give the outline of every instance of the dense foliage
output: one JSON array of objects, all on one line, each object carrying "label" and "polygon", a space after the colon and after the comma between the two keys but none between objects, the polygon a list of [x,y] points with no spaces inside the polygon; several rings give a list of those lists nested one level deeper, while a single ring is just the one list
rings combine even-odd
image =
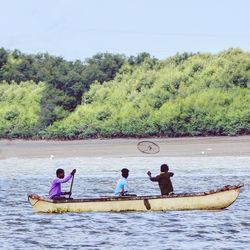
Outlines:
[{"label": "dense foliage", "polygon": [[37,83],[43,81],[47,83],[46,88],[42,93],[41,104],[40,122],[41,128],[44,128],[56,120],[61,119],[67,116],[69,112],[73,111],[77,105],[81,103],[82,96],[85,91],[89,89],[90,84],[97,79],[100,83],[111,80],[115,77],[116,73],[124,63],[125,57],[121,55],[114,55],[109,53],[99,54],[96,55],[91,58],[86,59],[84,63],[78,60],[74,62],[69,62],[60,57],[51,56],[47,54],[29,55],[24,54],[17,50],[13,52],[7,51],[1,47],[0,52],[0,81],[4,81],[9,82],[14,81],[18,83],[31,80]]},{"label": "dense foliage", "polygon": [[[20,69],[20,58],[4,50],[0,51],[0,79],[7,81],[9,85],[3,84],[8,91],[18,93],[21,89],[19,85],[10,82],[14,80],[18,82],[28,80],[34,80],[33,84],[29,83],[35,89],[36,83],[40,86],[36,91],[35,103],[40,103],[40,108],[34,108],[33,115],[37,118],[30,132],[26,135],[18,127],[13,135],[18,136],[37,135],[48,138],[58,138],[69,139],[95,137],[121,137],[164,136],[231,135],[250,134],[250,54],[237,49],[231,49],[215,55],[209,54],[180,54],[162,61],[157,60],[146,53],[142,53],[135,57],[126,58],[120,55],[104,54],[98,54],[82,63],[80,61],[68,62],[60,58],[43,55],[30,56],[22,55],[26,58],[33,57],[31,71],[27,65],[27,73]],[[12,120],[8,123],[0,110],[0,120],[3,116],[5,122],[0,121],[0,136],[12,137],[7,127],[11,127]],[[29,89],[28,97],[34,93]],[[0,106],[6,102],[1,98]],[[41,66],[35,69],[35,62]],[[6,90],[0,94],[7,95]],[[8,67],[9,75],[5,73]],[[45,83],[39,85],[39,80]],[[20,81],[12,77],[19,77]]]},{"label": "dense foliage", "polygon": [[41,95],[45,88],[45,84],[41,83],[38,85],[31,81],[29,82],[20,82],[19,85],[13,82],[10,84],[3,82],[0,83],[0,137],[9,138],[16,138],[20,137],[24,138],[28,138],[35,135],[37,132],[37,128],[39,123],[40,103]]}]

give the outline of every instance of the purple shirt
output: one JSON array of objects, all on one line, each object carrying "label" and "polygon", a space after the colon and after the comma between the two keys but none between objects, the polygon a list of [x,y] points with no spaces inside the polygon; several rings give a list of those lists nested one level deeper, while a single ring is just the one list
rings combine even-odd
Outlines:
[{"label": "purple shirt", "polygon": [[65,183],[69,181],[72,177],[71,173],[70,175],[66,176],[65,178],[61,179],[57,177],[54,178],[51,184],[51,187],[49,191],[49,198],[53,199],[55,197],[61,197],[59,196],[66,194],[63,192],[61,192],[61,183]]}]

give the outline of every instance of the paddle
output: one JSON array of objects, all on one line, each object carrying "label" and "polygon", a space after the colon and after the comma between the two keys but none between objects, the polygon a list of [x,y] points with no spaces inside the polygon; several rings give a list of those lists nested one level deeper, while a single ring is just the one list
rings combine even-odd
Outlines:
[{"label": "paddle", "polygon": [[68,198],[70,199],[71,198],[72,190],[74,179],[75,173],[72,178],[70,189],[70,192],[68,193],[70,193]]}]

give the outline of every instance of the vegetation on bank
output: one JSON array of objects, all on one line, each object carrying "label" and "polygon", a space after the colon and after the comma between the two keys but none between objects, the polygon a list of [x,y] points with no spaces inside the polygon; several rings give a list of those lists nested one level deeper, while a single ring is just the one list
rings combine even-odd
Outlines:
[{"label": "vegetation on bank", "polygon": [[45,88],[45,84],[41,83],[38,85],[31,81],[21,82],[19,84],[12,82],[9,84],[6,82],[1,82],[0,85],[0,137],[5,138],[29,138],[36,135],[39,126],[40,104],[42,93]]},{"label": "vegetation on bank", "polygon": [[[123,55],[99,54],[83,62],[68,62],[60,58],[43,55],[33,55],[32,66],[25,68],[29,73],[24,74],[22,64],[29,56],[20,53],[22,60],[17,56],[13,58],[13,53],[4,50],[7,54],[6,60],[2,60],[0,51],[0,110],[0,136],[9,138],[38,136],[44,138],[74,139],[78,138],[105,137],[180,136],[233,135],[250,134],[250,54],[237,49],[230,49],[216,55],[208,54],[179,54],[162,61],[152,58],[147,52],[134,57],[127,58]],[[6,74],[6,69],[13,67],[15,74]],[[26,76],[18,79],[13,78],[18,72]],[[12,115],[11,110],[18,110],[18,115]],[[22,81],[30,81],[25,83],[19,83]]]}]

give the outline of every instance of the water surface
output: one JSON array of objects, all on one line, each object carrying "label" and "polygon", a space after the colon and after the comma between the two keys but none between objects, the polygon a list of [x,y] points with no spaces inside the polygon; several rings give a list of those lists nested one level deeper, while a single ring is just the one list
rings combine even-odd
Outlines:
[{"label": "water surface", "polygon": [[[0,238],[1,249],[117,249],[233,249],[250,249],[250,194],[249,190],[250,178],[250,157],[204,157],[99,157],[39,159],[26,159],[12,158],[0,160],[0,213],[1,217]],[[245,186],[237,201],[226,210],[220,211],[138,212],[116,213],[76,213],[54,214],[35,214],[27,200],[27,193],[31,192],[46,196],[56,168],[64,168],[66,172],[70,172],[73,168],[77,168],[73,189],[73,197],[77,198],[112,194],[120,174],[120,169],[126,167],[130,169],[129,184],[130,191],[139,195],[160,194],[157,184],[149,181],[145,173],[150,170],[153,175],[158,174],[160,165],[165,162],[169,163],[170,168],[175,174],[172,180],[176,192],[205,191],[227,185],[243,182]],[[70,184],[63,184],[63,190],[68,191]]]}]

